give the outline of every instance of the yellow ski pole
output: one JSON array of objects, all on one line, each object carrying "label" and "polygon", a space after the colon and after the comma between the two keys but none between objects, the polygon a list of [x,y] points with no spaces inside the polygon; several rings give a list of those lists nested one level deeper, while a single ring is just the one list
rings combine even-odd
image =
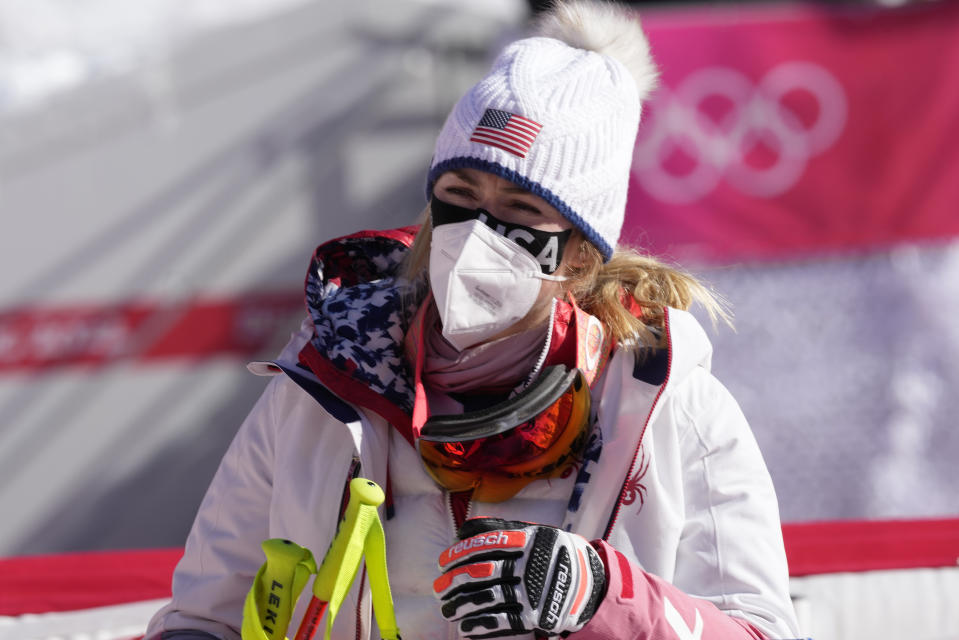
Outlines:
[{"label": "yellow ski pole", "polygon": [[384,640],[400,640],[388,579],[383,528],[376,509],[385,499],[382,489],[373,482],[362,478],[356,478],[350,482],[350,496],[345,515],[314,580],[311,602],[294,640],[311,640],[325,611],[329,609],[324,639],[329,640],[334,619],[355,578],[361,560],[365,554],[376,619]]},{"label": "yellow ski pole", "polygon": [[311,574],[316,574],[311,601],[294,640],[311,640],[324,613],[329,609],[324,639],[329,640],[333,621],[353,582],[361,561],[365,554],[376,619],[384,640],[400,640],[387,574],[384,531],[376,510],[384,500],[384,493],[375,483],[358,477],[351,481],[348,506],[319,570],[310,551],[287,540],[271,539],[262,544],[267,559],[257,574],[245,603],[241,634],[242,640],[284,640],[296,601]]},{"label": "yellow ski pole", "polygon": [[267,560],[257,573],[252,587],[245,600],[241,633],[242,640],[284,640],[296,601],[310,576],[316,572],[316,564],[310,551],[288,540],[270,539],[261,544]]}]

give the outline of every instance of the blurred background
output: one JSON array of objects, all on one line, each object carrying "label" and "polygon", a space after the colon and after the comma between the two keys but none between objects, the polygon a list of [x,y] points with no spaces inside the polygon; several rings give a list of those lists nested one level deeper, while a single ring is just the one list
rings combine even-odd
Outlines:
[{"label": "blurred background", "polygon": [[[436,134],[455,99],[486,71],[498,46],[520,35],[541,2],[425,0],[0,0],[0,514],[0,556],[182,546],[203,492],[235,430],[266,383],[245,370],[245,362],[274,355],[303,316],[302,282],[312,250],[320,241],[363,228],[387,228],[411,223],[423,207],[423,182]],[[737,329],[713,328],[714,370],[739,400],[756,433],[777,488],[784,524],[906,522],[939,526],[959,519],[959,134],[959,4],[952,2],[636,2],[662,73],[660,87],[644,113],[634,159],[624,241],[694,271],[730,301]],[[959,596],[959,582],[938,572],[931,588]],[[921,637],[959,637],[954,611],[949,632]]]}]

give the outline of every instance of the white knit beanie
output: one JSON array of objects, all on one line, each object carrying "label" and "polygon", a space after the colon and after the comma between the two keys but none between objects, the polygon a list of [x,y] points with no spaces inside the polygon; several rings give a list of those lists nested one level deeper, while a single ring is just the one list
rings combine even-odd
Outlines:
[{"label": "white knit beanie", "polygon": [[534,36],[511,43],[500,53],[488,75],[472,88],[455,104],[437,140],[427,181],[427,197],[440,174],[457,168],[473,168],[496,174],[530,191],[555,207],[597,247],[607,261],[611,257],[623,224],[630,166],[642,103],[657,81],[647,42],[635,14],[614,5],[580,1],[558,4],[540,20]]}]

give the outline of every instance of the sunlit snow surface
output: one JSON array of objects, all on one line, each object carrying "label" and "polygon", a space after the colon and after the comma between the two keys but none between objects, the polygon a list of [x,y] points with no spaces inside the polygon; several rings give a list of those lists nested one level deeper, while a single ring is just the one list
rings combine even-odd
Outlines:
[{"label": "sunlit snow surface", "polygon": [[[0,0],[0,115],[31,106],[48,96],[91,80],[125,72],[152,61],[160,60],[179,45],[204,31],[251,22],[307,4],[325,4],[331,12],[343,13],[357,10],[355,4],[329,0]],[[469,6],[470,11],[516,23],[526,11],[525,0],[484,0]],[[407,5],[462,7],[459,0],[407,0]],[[360,4],[373,9],[381,1],[385,19],[399,11],[394,0],[375,0]]]},{"label": "sunlit snow surface", "polygon": [[124,0],[0,0],[0,113],[26,108],[47,96],[93,79],[125,72],[144,62],[161,57],[180,43],[205,30],[254,20],[303,4],[311,0]]}]

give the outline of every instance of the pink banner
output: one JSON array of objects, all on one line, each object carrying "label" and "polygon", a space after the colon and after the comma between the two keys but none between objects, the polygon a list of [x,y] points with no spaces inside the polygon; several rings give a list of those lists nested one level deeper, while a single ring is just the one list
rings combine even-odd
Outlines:
[{"label": "pink banner", "polygon": [[725,8],[710,10],[645,12],[644,23],[662,71],[661,84],[640,124],[623,242],[685,260],[721,261],[778,258],[842,249],[881,247],[904,241],[959,237],[959,37],[959,3],[938,2],[898,9],[805,7]]}]

